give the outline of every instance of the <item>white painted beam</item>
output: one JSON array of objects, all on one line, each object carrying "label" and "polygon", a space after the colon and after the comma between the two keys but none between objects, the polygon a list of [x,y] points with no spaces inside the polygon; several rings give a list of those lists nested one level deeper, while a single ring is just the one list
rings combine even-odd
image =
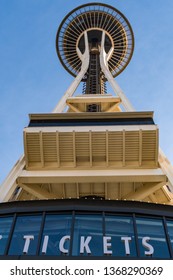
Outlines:
[{"label": "white painted beam", "polygon": [[93,96],[94,95],[90,94],[88,95],[83,95],[79,97],[80,96],[74,97],[76,96],[67,99],[67,104],[72,103],[76,103],[74,104],[79,103],[79,104],[82,103],[88,103],[99,102],[99,103],[101,102],[106,103],[104,102],[109,103],[109,102],[112,103],[120,103],[121,101],[120,97],[105,95],[99,95],[101,94]]},{"label": "white painted beam", "polygon": [[41,188],[38,186],[27,185],[22,183],[19,183],[19,185],[22,189],[26,191],[30,194],[33,195],[39,199],[52,199],[56,198],[56,195],[52,193],[50,193],[46,190]]},{"label": "white painted beam", "polygon": [[163,187],[163,185],[167,182],[162,182],[160,183],[155,184],[151,183],[148,183],[141,187],[135,192],[131,192],[131,193],[124,197],[123,198],[123,199],[132,200],[132,199],[137,200],[141,200],[145,199],[145,198],[159,189]]},{"label": "white painted beam", "polygon": [[159,162],[160,166],[165,174],[167,175],[168,179],[168,183],[167,183],[170,188],[173,194],[173,167],[161,149],[160,147],[159,152]]},{"label": "white painted beam", "polygon": [[30,184],[53,183],[74,183],[79,182],[77,183],[84,182],[162,182],[166,183],[166,177],[163,173],[161,169],[157,168],[158,169],[130,169],[108,170],[95,170],[91,169],[81,170],[58,170],[52,171],[54,170],[46,171],[29,171],[23,170],[20,175],[18,179],[18,183]]},{"label": "white painted beam", "polygon": [[75,107],[75,105],[70,104],[72,103],[67,102],[67,104],[73,112],[80,113],[82,112],[79,110],[79,108]]}]

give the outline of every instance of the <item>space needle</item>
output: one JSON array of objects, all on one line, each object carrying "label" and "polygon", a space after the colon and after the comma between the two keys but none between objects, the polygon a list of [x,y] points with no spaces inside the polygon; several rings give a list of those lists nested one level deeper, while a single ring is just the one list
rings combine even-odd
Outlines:
[{"label": "space needle", "polygon": [[[29,124],[23,131],[23,141],[24,153],[14,166],[0,188],[0,255],[4,258],[23,259],[27,257],[32,259],[48,259],[83,258],[108,258],[163,259],[173,259],[173,216],[172,212],[173,198],[173,168],[159,146],[159,130],[154,121],[153,112],[149,111],[136,111],[115,79],[128,65],[132,57],[134,49],[134,36],[131,25],[125,16],[114,7],[101,3],[88,3],[76,8],[66,15],[58,29],[56,37],[56,50],[61,63],[68,73],[73,76],[73,80],[51,113],[29,113]],[[113,94],[109,93],[107,89],[107,83],[111,86]]]}]

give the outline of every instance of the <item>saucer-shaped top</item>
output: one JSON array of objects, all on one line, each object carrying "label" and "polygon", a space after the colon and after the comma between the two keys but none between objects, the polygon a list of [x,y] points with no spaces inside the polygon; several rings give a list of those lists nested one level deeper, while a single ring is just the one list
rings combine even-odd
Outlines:
[{"label": "saucer-shaped top", "polygon": [[113,47],[113,51],[111,56],[108,62],[108,67],[114,78],[121,73],[128,64],[132,56],[134,48],[134,37],[132,29],[128,21],[122,13],[113,7],[106,4],[98,3],[90,3],[78,7],[72,11],[65,17],[60,26],[57,33],[56,40],[56,47],[58,56],[62,64],[68,72],[74,76],[77,76],[81,68],[81,64],[82,64],[77,52],[78,47],[82,53],[85,51],[84,32],[87,31],[88,38],[89,44],[95,42],[98,44],[101,42],[102,31],[105,31],[106,35],[105,44],[105,49],[107,53],[108,53],[112,46]]}]

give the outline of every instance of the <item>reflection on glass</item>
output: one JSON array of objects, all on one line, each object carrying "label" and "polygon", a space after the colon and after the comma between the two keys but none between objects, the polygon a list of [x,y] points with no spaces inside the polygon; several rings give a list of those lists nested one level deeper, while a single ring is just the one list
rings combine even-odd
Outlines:
[{"label": "reflection on glass", "polygon": [[102,216],[100,215],[76,215],[75,220],[74,232],[73,241],[73,246],[72,255],[76,256],[82,254],[80,255],[86,256],[84,255],[98,256],[102,256],[103,254],[103,242],[102,221]]},{"label": "reflection on glass", "polygon": [[44,229],[42,239],[40,251],[40,254],[52,255],[61,255],[65,254],[68,255],[69,253],[70,245],[71,225],[71,219],[72,221],[71,215],[65,215],[61,214],[63,215],[47,215],[45,221]]},{"label": "reflection on glass", "polygon": [[7,241],[9,236],[10,228],[11,230],[12,220],[14,218],[10,217],[0,217],[0,255],[3,255],[4,253],[5,247],[6,249]]},{"label": "reflection on glass", "polygon": [[168,258],[170,257],[166,240],[165,235],[163,223],[161,219],[140,218],[136,218],[137,229],[138,235],[138,240],[140,252],[140,256],[143,256],[157,258],[162,258],[160,259]]},{"label": "reflection on glass", "polygon": [[19,216],[17,219],[14,230],[11,242],[9,251],[8,255],[20,255],[24,254],[31,255],[35,255],[36,253],[37,246],[38,242],[38,235],[40,230],[41,220],[42,216]]},{"label": "reflection on glass", "polygon": [[173,249],[173,221],[169,220],[167,220],[167,227],[170,240],[172,247]]},{"label": "reflection on glass", "polygon": [[133,220],[131,217],[111,216],[111,215],[105,217],[105,222],[106,236],[110,236],[111,238],[111,245],[109,251],[113,251],[111,255],[116,256],[128,256],[133,257],[131,256],[136,256],[136,250],[134,232],[133,224]]}]

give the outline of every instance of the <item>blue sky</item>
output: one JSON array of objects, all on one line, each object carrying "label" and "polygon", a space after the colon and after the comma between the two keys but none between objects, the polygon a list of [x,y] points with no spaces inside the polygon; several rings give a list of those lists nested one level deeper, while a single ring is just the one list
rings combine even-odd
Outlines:
[{"label": "blue sky", "polygon": [[[72,0],[0,0],[0,183],[3,181],[17,160],[23,153],[23,128],[28,125],[28,113],[43,113],[52,111],[60,98],[69,86],[73,79],[65,70],[61,65],[57,57],[55,47],[55,38],[58,27],[65,15],[77,6],[92,1]],[[159,127],[160,135],[160,146],[172,164],[173,162],[173,71],[173,0],[118,0],[102,1],[98,1],[112,5],[121,11],[129,20],[133,29],[135,37],[135,47],[134,54],[130,63],[124,72],[115,78],[137,111],[154,111],[154,118]]]}]

